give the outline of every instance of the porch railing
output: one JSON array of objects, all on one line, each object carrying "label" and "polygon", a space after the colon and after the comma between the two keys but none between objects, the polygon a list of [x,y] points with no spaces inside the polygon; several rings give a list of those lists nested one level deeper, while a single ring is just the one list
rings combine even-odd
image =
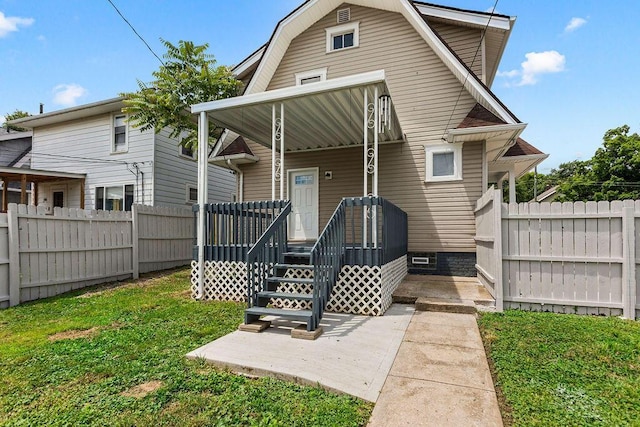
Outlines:
[{"label": "porch railing", "polygon": [[408,225],[407,214],[401,209],[389,201],[381,197],[343,198],[345,206],[346,233],[345,248],[345,263],[351,265],[362,265],[377,266],[386,264],[406,254],[408,246]]},{"label": "porch railing", "polygon": [[312,306],[313,314],[312,321],[307,326],[307,330],[315,330],[317,327],[328,302],[330,298],[333,287],[337,281],[341,269],[344,262],[345,251],[346,209],[346,199],[343,199],[338,206],[311,250],[310,259],[310,263],[314,266],[313,287],[313,301]]},{"label": "porch railing", "polygon": [[[249,250],[265,232],[288,203],[288,201],[278,200],[274,201],[262,201],[231,203],[206,204],[205,259],[209,261],[245,261]],[[195,226],[198,212],[198,205],[193,205]],[[197,247],[194,239],[194,246],[193,257],[197,259]]]},{"label": "porch railing", "polygon": [[291,203],[288,201],[281,201],[285,204],[280,209],[279,213],[274,219],[264,232],[248,251],[246,257],[248,280],[247,284],[248,288],[247,299],[248,306],[252,307],[257,305],[257,294],[262,291],[266,290],[266,283],[273,265],[283,262],[283,255],[287,250],[287,218],[291,211]]}]

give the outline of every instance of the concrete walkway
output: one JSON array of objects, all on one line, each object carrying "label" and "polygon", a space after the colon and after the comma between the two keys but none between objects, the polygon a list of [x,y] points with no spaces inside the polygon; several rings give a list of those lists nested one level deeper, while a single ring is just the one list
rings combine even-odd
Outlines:
[{"label": "concrete walkway", "polygon": [[416,311],[412,318],[390,372],[374,408],[368,427],[387,426],[502,426],[502,420],[488,364],[474,314],[464,314]]}]

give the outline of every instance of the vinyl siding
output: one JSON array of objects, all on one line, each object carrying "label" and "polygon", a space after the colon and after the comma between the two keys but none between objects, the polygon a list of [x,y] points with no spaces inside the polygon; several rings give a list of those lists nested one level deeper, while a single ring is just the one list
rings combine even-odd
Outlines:
[{"label": "vinyl siding", "polygon": [[[408,143],[380,146],[380,195],[389,199],[407,212],[409,217],[409,251],[473,252],[475,248],[473,237],[475,233],[473,210],[475,202],[482,194],[482,143],[465,143],[463,150],[463,181],[436,183],[425,183],[425,144],[440,144],[446,129],[456,127],[476,102],[465,90],[461,91],[461,84],[401,15],[363,7],[351,6],[352,21],[360,21],[360,47],[326,54],[325,29],[335,25],[335,11],[330,13],[292,41],[269,86],[269,90],[295,85],[295,73],[327,67],[329,79],[380,69],[385,69],[389,89],[403,130],[407,137]],[[292,154],[285,157],[285,168],[320,167],[320,230],[342,196],[358,196],[362,194],[362,149],[354,148],[302,154]],[[245,167],[245,200],[269,199],[271,195],[271,152],[266,148],[250,142],[250,148],[262,160],[256,164]],[[332,170],[334,176],[330,181],[323,178],[325,170]]]},{"label": "vinyl siding", "polygon": [[[155,165],[154,169],[155,179],[154,198],[156,206],[172,206],[183,207],[190,204],[187,200],[187,184],[197,187],[197,161],[183,157],[179,154],[178,141],[170,137],[169,129],[163,129],[156,137]],[[236,193],[236,181],[235,176],[231,171],[209,164],[208,173],[208,200],[213,203],[231,201],[231,195]]]},{"label": "vinyl siding", "polygon": [[482,78],[482,50],[479,46],[481,41],[482,35],[481,31],[471,28],[451,25],[440,23],[429,23],[432,27],[443,39],[468,67],[471,68],[476,75]]},{"label": "vinyl siding", "polygon": [[[33,142],[32,168],[86,174],[85,191],[85,209],[95,209],[95,186],[102,186],[132,184],[136,186],[136,175],[130,171],[134,169],[126,164],[137,163],[144,174],[144,195],[142,192],[141,177],[138,178],[138,185],[135,191],[135,203],[152,204],[152,179],[153,131],[141,132],[128,124],[128,151],[124,153],[111,154],[112,122],[112,114],[105,114],[97,116],[34,129]],[[50,198],[51,194],[39,190],[39,203],[43,202],[45,197]],[[70,207],[79,207],[79,195],[77,200],[69,199]],[[69,191],[70,197],[77,197],[70,195],[78,193]]]}]

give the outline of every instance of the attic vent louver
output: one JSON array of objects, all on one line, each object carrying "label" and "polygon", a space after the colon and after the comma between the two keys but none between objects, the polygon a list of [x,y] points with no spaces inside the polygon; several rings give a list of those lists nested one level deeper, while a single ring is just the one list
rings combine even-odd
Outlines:
[{"label": "attic vent louver", "polygon": [[350,21],[350,8],[344,8],[346,9],[341,9],[337,11],[337,23],[340,24],[345,23]]}]

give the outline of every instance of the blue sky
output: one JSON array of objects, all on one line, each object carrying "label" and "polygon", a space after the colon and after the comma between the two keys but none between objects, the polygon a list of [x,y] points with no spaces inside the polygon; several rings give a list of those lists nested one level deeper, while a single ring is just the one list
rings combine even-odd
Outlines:
[{"label": "blue sky", "polygon": [[[598,0],[498,0],[497,11],[518,18],[492,89],[521,120],[529,124],[523,137],[551,156],[538,170],[545,173],[562,162],[590,158],[601,143],[605,130],[627,124],[636,132],[640,132],[640,87],[635,80],[640,66],[640,0],[619,0],[614,3]],[[148,81],[159,63],[106,0],[0,0],[0,115],[19,109],[37,113],[39,102],[48,111],[115,97],[119,92],[136,90],[136,80]],[[278,21],[300,4],[302,0],[134,0],[112,0],[124,15],[160,56],[164,51],[159,39],[163,38],[175,43],[181,39],[210,44],[210,50],[221,64],[231,65],[237,63],[267,41]],[[488,11],[496,0],[432,0],[440,4],[468,9]]]}]

